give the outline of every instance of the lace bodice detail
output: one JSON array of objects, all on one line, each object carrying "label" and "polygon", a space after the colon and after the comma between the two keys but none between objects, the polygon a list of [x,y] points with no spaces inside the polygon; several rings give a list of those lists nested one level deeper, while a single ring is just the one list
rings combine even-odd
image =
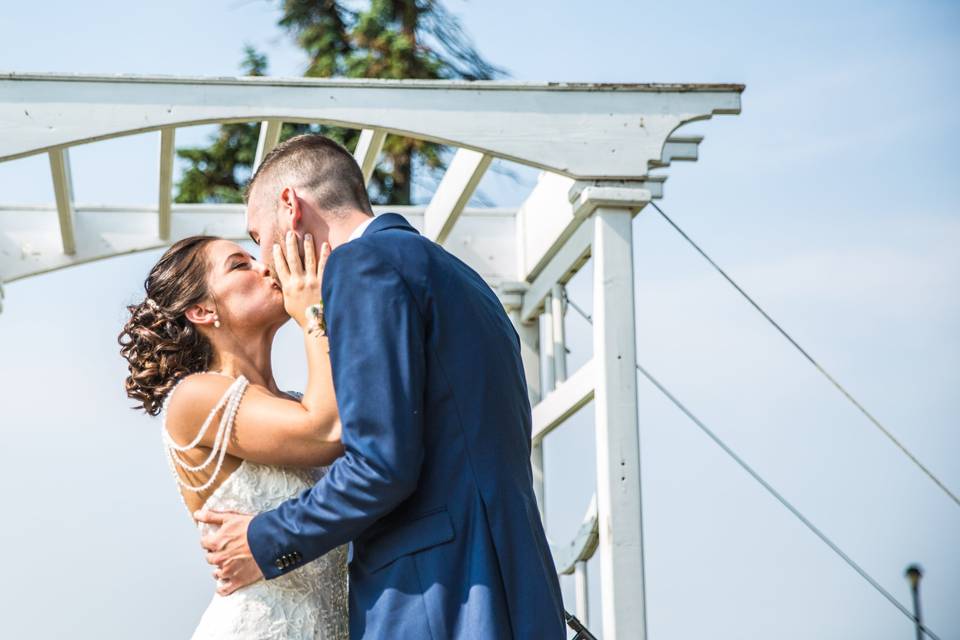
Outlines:
[{"label": "lace bodice detail", "polygon": [[[315,560],[272,580],[257,582],[224,597],[215,594],[193,636],[194,640],[222,639],[293,640],[345,640],[349,638],[348,623],[346,546],[342,546]],[[204,509],[257,513],[272,509],[309,488],[326,472],[326,468],[309,469],[259,464],[244,460],[237,469],[218,486],[204,503]],[[211,413],[211,418],[223,407],[225,416],[231,409],[231,394],[237,397],[236,407],[246,385],[240,377],[227,391]],[[163,438],[172,469],[179,483],[184,486],[176,472],[176,451],[183,448],[172,440],[164,424]],[[217,439],[225,449],[233,416],[221,422],[222,438]],[[200,536],[214,530],[212,525],[198,524]],[[211,453],[211,466],[217,458]],[[213,453],[219,455],[216,445]]]}]

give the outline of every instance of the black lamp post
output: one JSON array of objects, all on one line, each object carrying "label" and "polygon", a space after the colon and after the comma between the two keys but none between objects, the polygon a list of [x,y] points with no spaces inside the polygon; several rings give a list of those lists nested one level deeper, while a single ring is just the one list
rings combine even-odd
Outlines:
[{"label": "black lamp post", "polygon": [[923,637],[920,604],[919,599],[919,584],[923,575],[922,568],[918,565],[912,564],[905,570],[905,576],[910,583],[912,593],[914,612],[914,618],[916,626],[916,640],[922,640]]}]

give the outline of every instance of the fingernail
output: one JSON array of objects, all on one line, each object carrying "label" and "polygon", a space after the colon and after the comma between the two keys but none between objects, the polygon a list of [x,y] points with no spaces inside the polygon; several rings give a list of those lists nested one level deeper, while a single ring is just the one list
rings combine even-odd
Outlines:
[{"label": "fingernail", "polygon": [[305,235],[305,239],[311,241],[312,241],[312,235],[308,233],[306,234]]}]

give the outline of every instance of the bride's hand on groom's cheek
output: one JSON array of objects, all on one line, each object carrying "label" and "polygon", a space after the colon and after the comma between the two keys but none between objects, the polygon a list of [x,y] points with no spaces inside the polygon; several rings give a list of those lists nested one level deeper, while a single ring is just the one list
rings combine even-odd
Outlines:
[{"label": "bride's hand on groom's cheek", "polygon": [[301,261],[297,235],[291,231],[286,234],[283,248],[278,242],[273,245],[273,259],[276,275],[281,284],[286,312],[303,328],[306,323],[306,310],[310,305],[321,304],[321,290],[323,270],[330,252],[329,243],[322,243],[318,257],[315,242],[310,234],[305,234],[303,241],[303,260]]},{"label": "bride's hand on groom's cheek", "polygon": [[201,537],[201,545],[206,551],[206,560],[214,567],[213,576],[217,581],[217,593],[222,596],[226,596],[243,587],[263,579],[263,575],[252,555],[247,539],[247,532],[252,515],[231,512],[199,511],[193,515],[198,522],[219,526],[216,532]]}]

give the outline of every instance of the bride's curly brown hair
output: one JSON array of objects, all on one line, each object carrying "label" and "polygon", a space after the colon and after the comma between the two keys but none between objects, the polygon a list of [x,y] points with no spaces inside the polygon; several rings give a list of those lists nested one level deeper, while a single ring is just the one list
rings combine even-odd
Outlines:
[{"label": "bride's curly brown hair", "polygon": [[217,237],[201,235],[189,237],[179,241],[170,247],[151,270],[144,283],[146,298],[138,304],[128,305],[129,318],[119,335],[120,353],[127,361],[130,375],[124,380],[127,396],[139,403],[133,408],[141,408],[150,415],[159,415],[165,397],[177,382],[186,375],[208,369],[213,350],[209,341],[185,315],[185,311],[193,305],[201,302],[208,297],[206,246]]}]

